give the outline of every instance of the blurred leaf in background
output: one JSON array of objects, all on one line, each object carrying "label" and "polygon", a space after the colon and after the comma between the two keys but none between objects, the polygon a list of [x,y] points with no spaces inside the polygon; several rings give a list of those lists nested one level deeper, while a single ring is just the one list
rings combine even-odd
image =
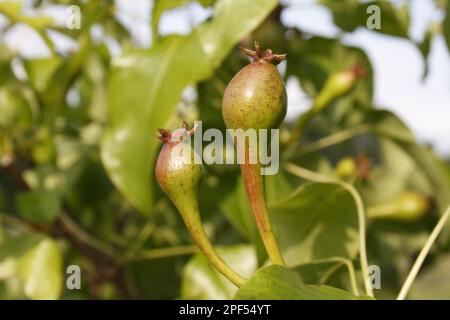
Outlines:
[{"label": "blurred leaf in background", "polygon": [[[290,13],[303,9],[303,2],[267,0],[151,0],[133,4],[133,11],[121,0],[77,1],[25,1],[0,1],[0,299],[257,299],[349,299],[364,298],[357,211],[352,196],[341,185],[310,182],[284,171],[286,164],[294,164],[332,179],[343,179],[361,195],[367,213],[381,207],[392,208],[392,202],[406,194],[421,194],[427,202],[426,210],[414,220],[366,218],[368,262],[382,267],[382,289],[374,291],[377,298],[395,298],[415,258],[450,201],[450,160],[437,154],[431,146],[420,143],[400,117],[377,103],[384,94],[376,83],[379,66],[372,52],[347,40],[366,26],[370,5],[380,7],[382,28],[364,32],[409,45],[424,62],[423,79],[430,75],[436,39],[444,39],[450,52],[450,1],[426,1],[441,19],[433,19],[421,37],[412,37],[413,16],[411,1],[321,0],[314,4],[331,15],[335,32],[324,35],[288,22]],[[204,165],[204,178],[199,191],[199,207],[206,232],[224,260],[250,280],[239,290],[217,273],[195,247],[175,207],[154,182],[154,163],[161,143],[154,137],[158,127],[175,128],[183,121],[203,120],[203,129],[214,128],[225,131],[221,109],[222,95],[229,81],[249,60],[240,53],[238,46],[251,47],[256,39],[275,52],[287,53],[288,59],[277,67],[288,87],[290,113],[281,127],[280,170],[277,175],[265,177],[265,193],[273,225],[289,267],[268,266],[267,256],[248,203],[238,165]],[[409,298],[448,298],[446,291],[450,227],[446,227],[430,253],[410,293]],[[326,92],[329,80],[356,67],[364,71],[344,93],[334,96]],[[65,267],[74,264],[82,269],[82,290],[65,289]],[[82,15],[80,29],[66,29],[67,5],[78,5]],[[321,95],[328,97],[323,109],[309,117],[309,109]],[[339,175],[341,163],[350,164],[347,176]],[[297,123],[307,120],[299,135],[294,134]],[[183,33],[169,24],[181,24],[187,21]],[[29,39],[19,37],[21,29],[31,34]],[[431,99],[424,108],[435,105]]]}]

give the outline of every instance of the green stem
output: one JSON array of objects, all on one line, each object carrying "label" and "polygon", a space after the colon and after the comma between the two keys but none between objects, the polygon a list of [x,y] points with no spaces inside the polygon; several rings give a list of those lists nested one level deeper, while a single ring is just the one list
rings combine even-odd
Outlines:
[{"label": "green stem", "polygon": [[326,148],[339,143],[350,139],[356,136],[370,132],[370,127],[367,125],[359,125],[357,126],[343,130],[325,137],[312,142],[307,144],[300,148],[298,153],[295,155],[302,155],[322,149]]},{"label": "green stem", "polygon": [[178,208],[185,224],[194,241],[200,250],[213,266],[228,279],[238,287],[242,286],[246,280],[230,268],[219,256],[210,241],[202,225],[198,208],[198,204],[192,204],[182,208]]},{"label": "green stem", "polygon": [[450,215],[450,206],[449,206],[436,225],[426,242],[418,256],[412,268],[409,273],[405,282],[402,287],[400,292],[396,300],[404,300],[410,289],[418,273],[430,250],[432,246],[448,220]]},{"label": "green stem", "polygon": [[117,257],[116,256],[115,249],[108,244],[101,241],[92,236],[88,233],[72,220],[70,216],[63,212],[60,212],[59,219],[62,225],[69,231],[76,236],[76,238],[84,243],[97,250],[113,258]]},{"label": "green stem", "polygon": [[[352,289],[353,293],[358,296],[360,295],[356,282],[356,274],[352,262],[345,258],[341,257],[330,257],[328,258],[318,259],[313,261],[312,263],[317,264],[322,264],[326,263],[335,262],[339,264],[339,265],[343,265],[347,268]],[[326,282],[321,282],[324,283]]]},{"label": "green stem", "polygon": [[193,254],[199,251],[198,247],[194,245],[189,246],[182,246],[163,248],[154,249],[142,251],[140,254],[130,258],[130,260],[149,260],[158,259],[176,256],[187,255]]},{"label": "green stem", "polygon": [[5,213],[0,213],[0,225],[8,225],[14,228],[19,231],[24,232],[28,232],[32,231],[32,229],[28,224],[17,218],[11,215],[9,215]]},{"label": "green stem", "polygon": [[318,283],[320,285],[326,284],[333,275],[340,269],[344,266],[346,265],[342,263],[336,263],[333,267],[329,269],[319,278]]},{"label": "green stem", "polygon": [[289,163],[285,167],[286,170],[291,173],[304,179],[320,183],[328,183],[340,185],[350,193],[354,200],[357,209],[358,219],[359,238],[360,256],[360,261],[366,294],[373,297],[374,296],[373,291],[368,280],[368,261],[367,257],[365,233],[366,225],[364,205],[358,192],[355,187],[347,183],[337,179],[327,177],[320,174]]},{"label": "green stem", "polygon": [[286,265],[286,264],[282,256],[272,229],[266,206],[264,197],[263,180],[260,172],[261,164],[249,164],[247,160],[245,164],[241,164],[241,170],[248,199],[264,244],[270,259],[273,264]]}]

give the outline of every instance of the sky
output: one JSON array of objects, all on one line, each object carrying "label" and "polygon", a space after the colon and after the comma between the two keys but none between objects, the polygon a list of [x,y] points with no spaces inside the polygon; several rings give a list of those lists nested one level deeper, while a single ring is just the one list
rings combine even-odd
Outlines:
[{"label": "sky", "polygon": [[[445,156],[450,156],[450,56],[442,36],[435,37],[432,43],[429,61],[429,76],[422,81],[424,63],[418,49],[408,41],[393,37],[375,33],[363,28],[359,28],[353,32],[343,35],[343,41],[347,44],[362,48],[368,55],[373,65],[375,80],[375,105],[394,111],[413,131],[420,141],[432,144],[437,152]],[[333,25],[331,13],[313,0],[282,0],[287,7],[282,16],[283,23],[291,27],[296,27],[313,34],[325,36],[335,36],[341,32]],[[150,14],[153,0],[116,0],[118,8],[117,14],[119,18],[131,31],[138,46],[146,47],[151,45]],[[212,10],[203,8],[195,2],[183,7],[171,10],[162,15],[159,28],[161,34],[188,34],[191,29],[205,20],[212,14]],[[428,0],[392,1],[398,3],[409,2],[411,19],[410,36],[416,41],[421,41],[429,23],[443,18],[439,11],[434,8],[432,1]],[[18,26],[9,31],[4,40],[25,57],[46,56],[49,52],[38,36],[31,30],[24,26]],[[296,79],[287,82],[288,96],[288,117],[296,116],[310,105],[310,100],[301,90]],[[64,6],[45,10],[45,12],[64,25],[66,15]],[[76,43],[53,34],[59,48],[63,51],[76,47]],[[116,54],[120,54],[120,48],[112,41],[108,41],[110,48]],[[101,30],[93,29],[93,33],[101,37]],[[0,19],[0,27],[5,20]],[[381,23],[383,23],[383,16],[381,12]]]}]

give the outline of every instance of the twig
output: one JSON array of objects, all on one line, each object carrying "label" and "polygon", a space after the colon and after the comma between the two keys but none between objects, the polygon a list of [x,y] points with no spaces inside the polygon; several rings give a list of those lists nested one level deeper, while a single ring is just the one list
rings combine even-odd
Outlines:
[{"label": "twig", "polygon": [[35,230],[32,226],[19,219],[15,217],[4,213],[0,213],[0,225],[8,225],[19,231],[23,232],[27,232]]},{"label": "twig", "polygon": [[299,153],[295,155],[301,155],[316,151],[322,149],[323,149],[347,140],[359,135],[370,132],[370,126],[366,125],[360,125],[347,129],[343,130],[331,135],[325,137],[307,144],[299,149]]},{"label": "twig", "polygon": [[397,298],[397,300],[404,300],[410,289],[419,271],[431,248],[447,221],[450,215],[450,206],[449,206],[438,222],[428,238],[426,242],[418,256],[405,281]]},{"label": "twig", "polygon": [[75,235],[77,239],[92,248],[102,253],[111,257],[115,257],[114,248],[103,242],[95,238],[89,234],[73,221],[71,217],[69,217],[65,212],[60,212],[59,219],[65,229]]},{"label": "twig", "polygon": [[199,252],[198,246],[190,245],[192,246],[183,246],[155,249],[140,251],[142,252],[138,255],[130,258],[130,260],[149,260],[158,259],[176,256],[187,255],[193,254]]}]

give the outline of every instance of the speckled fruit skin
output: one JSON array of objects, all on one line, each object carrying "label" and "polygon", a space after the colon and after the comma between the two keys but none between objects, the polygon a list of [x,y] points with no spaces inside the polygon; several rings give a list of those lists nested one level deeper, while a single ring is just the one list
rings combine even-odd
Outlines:
[{"label": "speckled fruit skin", "polygon": [[187,206],[197,206],[197,190],[202,178],[202,170],[200,164],[195,164],[192,160],[191,163],[184,163],[181,153],[183,147],[182,142],[166,142],[162,148],[157,160],[155,173],[158,184],[174,203],[179,210],[183,210]]},{"label": "speckled fruit skin", "polygon": [[230,129],[266,129],[277,128],[286,116],[287,108],[287,96],[284,84],[275,66],[271,63],[264,60],[259,60],[251,63],[239,71],[229,83],[224,93],[222,104],[222,113],[226,126]]}]

